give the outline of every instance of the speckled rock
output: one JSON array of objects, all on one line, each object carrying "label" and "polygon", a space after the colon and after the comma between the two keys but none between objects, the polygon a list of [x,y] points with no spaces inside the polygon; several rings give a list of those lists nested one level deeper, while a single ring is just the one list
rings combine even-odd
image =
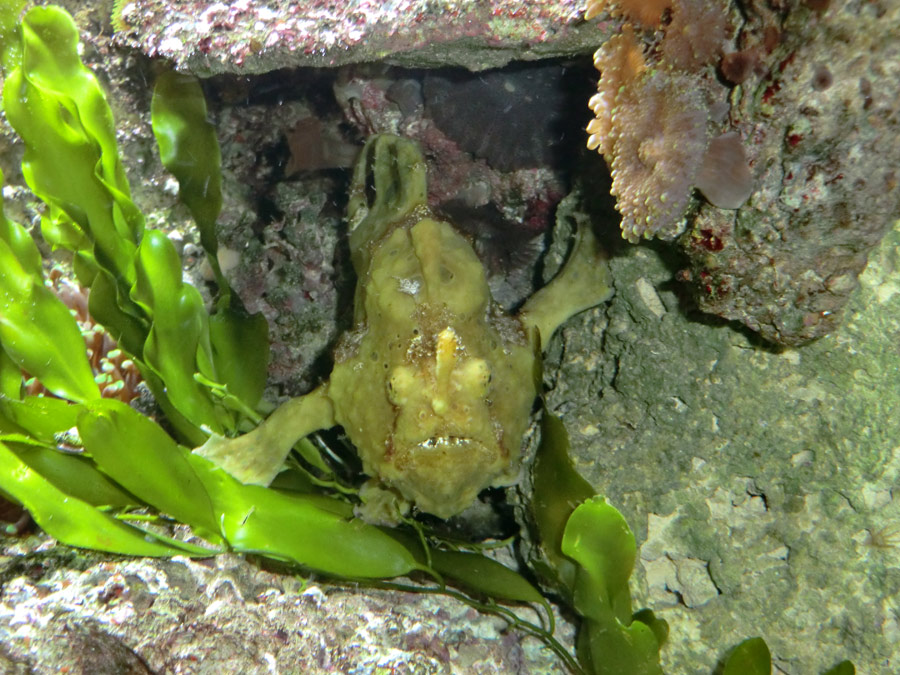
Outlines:
[{"label": "speckled rock", "polygon": [[112,559],[55,547],[44,537],[35,536],[4,547],[0,555],[0,646],[0,666],[4,672],[44,674],[66,672],[72,675],[173,673],[183,675],[228,672],[247,674],[402,673],[429,675],[514,673],[533,674],[561,672],[554,654],[535,639],[507,629],[506,621],[479,613],[450,597],[319,584],[313,579],[267,571],[239,556],[219,556],[213,560],[168,559]]},{"label": "speckled rock", "polygon": [[248,74],[300,66],[331,66],[383,60],[408,66],[425,67],[457,65],[479,70],[504,65],[514,58],[545,58],[574,53],[589,53],[602,37],[596,26],[580,21],[583,3],[579,0],[452,0],[405,0],[386,2],[379,0],[282,0],[215,2],[204,0],[132,0],[123,2],[114,23],[120,34],[119,39],[144,51],[149,56],[171,59],[177,66],[199,74],[236,73]]}]

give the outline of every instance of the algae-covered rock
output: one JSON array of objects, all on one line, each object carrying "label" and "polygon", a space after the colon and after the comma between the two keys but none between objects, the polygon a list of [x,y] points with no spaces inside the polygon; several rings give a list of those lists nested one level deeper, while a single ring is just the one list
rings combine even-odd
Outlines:
[{"label": "algae-covered rock", "polygon": [[725,650],[748,636],[762,635],[771,647],[776,664],[787,673],[818,673],[848,657],[860,672],[894,672],[900,662],[900,628],[894,611],[900,598],[900,578],[890,571],[900,560],[895,537],[900,506],[892,493],[900,468],[900,418],[900,353],[897,348],[900,308],[900,228],[898,224],[874,253],[849,306],[843,328],[805,347],[774,352],[732,325],[716,324],[692,313],[671,282],[678,265],[663,248],[631,247],[610,260],[617,292],[609,307],[571,321],[555,351],[565,357],[548,396],[551,408],[561,412],[571,434],[578,469],[625,514],[641,544],[637,605],[648,605],[671,624],[670,640],[661,652],[668,672],[710,672]]}]

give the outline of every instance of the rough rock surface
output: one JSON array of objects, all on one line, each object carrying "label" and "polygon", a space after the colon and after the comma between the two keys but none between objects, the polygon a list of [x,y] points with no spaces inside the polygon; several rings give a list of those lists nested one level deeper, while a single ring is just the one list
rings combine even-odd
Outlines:
[{"label": "rough rock surface", "polygon": [[535,639],[507,629],[506,621],[482,614],[448,597],[317,584],[314,580],[264,570],[240,557],[223,555],[211,560],[111,559],[54,546],[44,537],[32,536],[0,552],[0,671],[7,673],[68,673],[72,675],[177,673],[190,674],[229,672],[251,675],[278,673],[418,673],[427,674],[556,673],[560,667],[553,654]]},{"label": "rough rock surface", "polygon": [[597,27],[578,20],[583,6],[579,0],[401,0],[386,2],[379,0],[238,0],[231,2],[196,0],[133,0],[122,2],[116,26],[125,40],[151,56],[171,59],[177,66],[199,74],[235,73],[248,74],[301,66],[331,66],[383,60],[418,67],[460,65],[476,70],[500,66],[515,58],[544,58],[591,51],[599,41]]},{"label": "rough rock surface", "polygon": [[844,658],[852,660],[861,674],[900,671],[900,627],[896,612],[900,597],[897,479],[900,474],[900,420],[894,412],[900,405],[900,356],[896,344],[900,325],[900,226],[898,222],[871,258],[848,305],[844,326],[804,348],[767,350],[754,335],[685,314],[686,302],[670,279],[676,261],[664,246],[627,247],[610,260],[617,292],[609,305],[572,320],[552,347],[548,363],[563,363],[550,379],[549,403],[562,417],[572,437],[579,471],[626,516],[640,543],[636,606],[649,606],[670,623],[670,639],[661,652],[667,673],[710,673],[729,647],[758,634],[769,643],[779,672],[795,675],[823,672]]},{"label": "rough rock surface", "polygon": [[[735,213],[704,206],[680,243],[690,259],[688,276],[701,310],[741,322],[774,343],[797,344],[830,333],[840,322],[842,311],[870,252],[900,213],[900,116],[896,102],[900,94],[900,6],[895,2],[748,2],[732,59],[750,71],[731,76],[745,79],[732,91],[729,120],[740,132],[749,153],[756,188],[748,203]],[[765,40],[774,40],[767,56]]]}]

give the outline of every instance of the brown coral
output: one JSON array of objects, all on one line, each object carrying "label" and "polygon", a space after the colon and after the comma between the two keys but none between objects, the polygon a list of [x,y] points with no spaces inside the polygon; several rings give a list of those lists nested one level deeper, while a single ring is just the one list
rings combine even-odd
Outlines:
[{"label": "brown coral", "polygon": [[623,89],[616,102],[615,122],[609,136],[611,174],[613,181],[611,192],[617,197],[617,208],[622,215],[622,236],[633,243],[642,237],[657,236],[664,239],[675,238],[683,229],[682,217],[687,208],[691,192],[707,143],[707,109],[698,95],[681,76],[657,72]]},{"label": "brown coral", "polygon": [[729,132],[711,139],[694,184],[712,204],[720,208],[735,209],[742,205],[752,193],[752,178],[743,144],[738,132]]},{"label": "brown coral", "polygon": [[761,60],[760,49],[755,47],[725,54],[720,61],[720,70],[723,76],[729,81],[736,84],[740,84],[750,77],[759,66]]},{"label": "brown coral", "polygon": [[[609,8],[610,14],[626,17],[621,33],[607,41],[595,54],[594,65],[601,72],[597,93],[588,102],[596,117],[587,126],[589,137],[587,145],[603,154],[612,171],[613,190],[622,219],[623,236],[630,241],[653,236],[670,239],[684,231],[683,219],[701,166],[716,168],[717,159],[745,161],[743,153],[734,151],[733,143],[726,144],[728,152],[707,156],[709,111],[716,97],[709,95],[712,66],[719,59],[729,28],[722,0],[657,0],[646,2],[620,0]],[[714,195],[713,202],[733,205],[749,184],[749,172],[729,164],[733,181],[719,181],[705,173],[705,184]],[[590,1],[584,16],[594,16],[610,2]],[[635,26],[647,29],[637,36]]]}]

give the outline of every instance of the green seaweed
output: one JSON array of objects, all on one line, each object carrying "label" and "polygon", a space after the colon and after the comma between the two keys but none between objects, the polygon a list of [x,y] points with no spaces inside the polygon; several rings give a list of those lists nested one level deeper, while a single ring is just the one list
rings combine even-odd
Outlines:
[{"label": "green seaweed", "polygon": [[722,675],[771,675],[771,654],[763,638],[755,637],[743,641],[734,648],[726,660]]},{"label": "green seaweed", "polygon": [[[31,8],[20,23],[21,57],[19,66],[8,63],[2,101],[9,121],[25,143],[23,174],[30,188],[50,208],[42,221],[42,234],[51,246],[72,251],[79,281],[90,288],[90,312],[132,356],[170,422],[187,442],[203,443],[206,428],[222,433],[237,429],[259,401],[264,384],[269,351],[264,317],[247,315],[219,273],[220,297],[216,312],[210,317],[197,290],[182,281],[180,260],[171,241],[159,231],[144,231],[144,218],[131,199],[131,193],[117,149],[112,115],[98,81],[77,57],[77,31],[67,13],[54,6]],[[201,226],[201,239],[216,269],[214,223],[221,205],[219,149],[205,116],[205,105],[197,101],[198,84],[171,86],[172,77],[163,77],[154,101],[154,120],[164,159],[182,184],[180,193]],[[8,356],[51,388],[54,373],[37,373],[16,350],[17,342],[9,337],[3,341]],[[80,376],[65,379],[69,387],[84,381],[84,368]],[[88,400],[83,386],[74,400]]]},{"label": "green seaweed", "polygon": [[[80,403],[100,396],[84,350],[84,341],[67,308],[53,292],[45,286],[40,275],[40,262],[36,271],[31,264],[31,258],[38,253],[36,246],[20,226],[10,223],[0,216],[0,304],[4,308],[0,316],[0,341],[9,360],[40,379],[51,392]],[[4,385],[4,390],[14,388],[11,382]]]},{"label": "green seaweed", "polygon": [[262,314],[248,315],[236,294],[232,293],[218,263],[218,247],[215,231],[216,221],[222,206],[221,183],[221,156],[214,126],[209,122],[205,98],[196,78],[168,70],[157,78],[151,102],[152,127],[158,146],[162,163],[179,181],[179,197],[188,208],[199,230],[201,243],[220,289],[220,295],[215,313],[210,316],[208,326],[211,355],[215,372],[231,393],[249,406],[255,406],[260,400],[264,387],[269,354],[267,324]]},{"label": "green seaweed", "polygon": [[531,506],[541,550],[534,566],[563,590],[568,601],[582,619],[577,645],[579,660],[586,671],[600,675],[627,673],[638,675],[660,674],[659,651],[668,634],[667,624],[647,610],[632,614],[630,589],[628,583],[635,562],[636,546],[634,536],[620,513],[592,490],[571,464],[568,454],[569,444],[568,436],[560,420],[545,410],[543,415],[541,443],[533,470],[534,495]]},{"label": "green seaweed", "polygon": [[127,552],[132,555],[149,556],[167,556],[190,553],[198,554],[198,548],[163,537],[148,539],[146,531],[120,521],[90,504],[60,490],[0,441],[0,488],[27,508],[34,519],[50,535],[73,546],[117,553]]},{"label": "green seaweed", "polygon": [[848,660],[843,660],[823,673],[822,675],[855,675],[856,671],[855,666]]},{"label": "green seaweed", "polygon": [[[39,378],[50,391],[74,401],[82,402],[100,396],[84,351],[84,341],[66,306],[43,282],[42,264],[37,246],[22,226],[7,219],[0,200],[0,301],[4,310],[0,313],[0,342],[4,348],[6,363],[12,363]],[[15,390],[14,369],[7,365],[2,367],[5,393]],[[0,171],[0,184],[3,177]]]},{"label": "green seaweed", "polygon": [[[80,244],[76,251],[89,272],[101,264],[121,285],[134,282],[133,254],[143,229],[143,217],[130,198],[130,191],[117,150],[112,115],[103,92],[93,73],[82,64],[77,53],[78,33],[68,15],[56,6],[31,8],[21,22],[21,65],[7,70],[3,93],[3,104],[8,120],[26,144],[22,170],[31,191],[49,206],[51,218]],[[51,239],[50,243],[57,246],[66,242]]]},{"label": "green seaweed", "polygon": [[195,77],[167,70],[157,78],[151,101],[151,113],[152,127],[163,166],[177,178],[179,185],[179,197],[189,210],[200,232],[201,244],[205,251],[221,285],[225,285],[218,265],[215,226],[222,205],[221,182],[221,157],[214,126],[209,122],[204,93]]},{"label": "green seaweed", "polygon": [[[772,659],[770,651],[764,639],[760,637],[747,638],[732,649],[725,660],[721,673],[723,675],[769,675],[772,671]],[[837,664],[833,667],[823,672],[822,675],[854,675],[856,671],[851,661],[846,660]]]}]

